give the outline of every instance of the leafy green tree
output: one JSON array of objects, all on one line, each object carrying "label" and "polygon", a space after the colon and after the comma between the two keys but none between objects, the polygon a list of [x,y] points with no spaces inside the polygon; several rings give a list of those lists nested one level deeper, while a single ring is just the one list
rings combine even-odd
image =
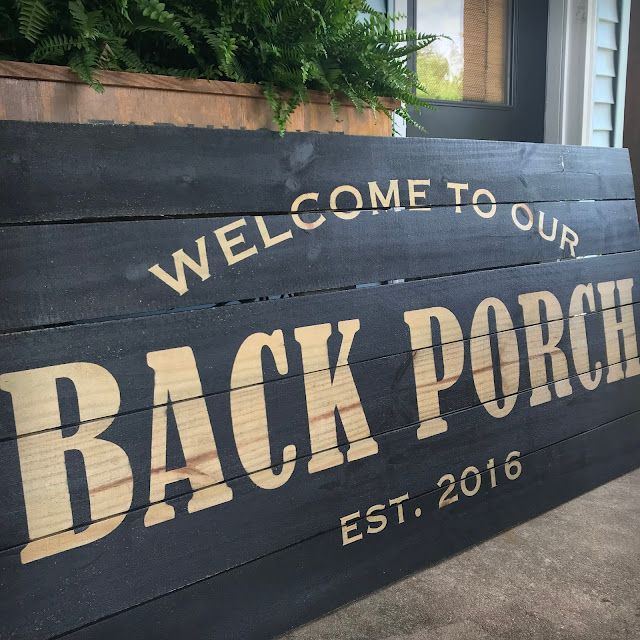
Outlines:
[{"label": "leafy green tree", "polygon": [[417,72],[422,88],[417,94],[434,100],[461,101],[463,97],[462,72],[452,73],[450,66],[449,59],[443,55],[434,51],[420,51],[417,56]]}]

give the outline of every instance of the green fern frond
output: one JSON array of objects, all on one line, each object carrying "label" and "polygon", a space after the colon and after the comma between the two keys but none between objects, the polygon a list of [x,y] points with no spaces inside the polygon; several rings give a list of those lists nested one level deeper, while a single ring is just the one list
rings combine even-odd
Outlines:
[{"label": "green fern frond", "polygon": [[81,38],[73,38],[64,34],[57,34],[43,38],[33,52],[32,57],[32,61],[39,61],[54,56],[58,56],[73,50],[81,48],[83,44]]},{"label": "green fern frond", "polygon": [[85,82],[95,90],[100,93],[104,92],[104,86],[95,78],[94,73],[100,53],[94,49],[88,49],[72,54],[69,59],[69,68],[73,71]]},{"label": "green fern frond", "polygon": [[152,64],[148,64],[148,70],[155,74],[191,79],[199,78],[200,72],[198,68],[183,69],[159,66]]},{"label": "green fern frond", "polygon": [[50,14],[46,4],[45,0],[19,0],[18,5],[19,15],[18,19],[19,25],[19,31],[30,43],[35,43],[47,25]]},{"label": "green fern frond", "polygon": [[177,77],[218,79],[259,83],[270,105],[280,133],[284,132],[295,109],[308,98],[308,91],[319,90],[327,93],[332,114],[338,118],[341,101],[348,100],[359,110],[370,109],[376,114],[391,116],[378,96],[397,98],[404,103],[397,114],[418,127],[411,114],[428,106],[421,97],[425,91],[416,74],[408,68],[406,61],[433,42],[437,36],[406,30],[393,30],[396,18],[374,10],[367,0],[8,0],[0,2],[0,57],[66,64],[81,78],[97,90],[103,90],[95,72],[101,69],[159,73]]},{"label": "green fern frond", "polygon": [[151,71],[148,64],[144,63],[136,52],[127,46],[126,41],[122,39],[113,41],[109,45],[112,51],[112,56],[108,61],[108,65],[102,68],[115,68],[121,70],[138,72],[142,73]]},{"label": "green fern frond", "polygon": [[81,0],[70,0],[68,4],[69,10],[73,20],[76,32],[84,39],[95,40],[99,35],[99,27],[102,22],[102,12],[98,10],[87,12]]},{"label": "green fern frond", "polygon": [[186,48],[189,52],[193,52],[193,45],[179,20],[174,13],[165,10],[165,3],[155,0],[136,0],[137,5],[143,17],[148,19],[148,22],[141,21],[138,28],[143,31],[155,31],[166,34],[171,37],[179,44]]}]

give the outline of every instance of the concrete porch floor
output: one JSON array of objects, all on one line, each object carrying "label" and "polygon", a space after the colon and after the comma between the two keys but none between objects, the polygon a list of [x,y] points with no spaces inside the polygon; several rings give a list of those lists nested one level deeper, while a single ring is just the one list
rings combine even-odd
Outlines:
[{"label": "concrete porch floor", "polygon": [[639,469],[479,545],[282,636],[282,640],[494,640],[640,640],[640,473]]}]

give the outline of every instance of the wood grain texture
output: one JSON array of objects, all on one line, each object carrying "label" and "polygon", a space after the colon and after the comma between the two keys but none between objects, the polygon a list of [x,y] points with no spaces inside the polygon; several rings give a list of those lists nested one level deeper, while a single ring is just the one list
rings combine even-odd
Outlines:
[{"label": "wood grain texture", "polygon": [[[270,107],[258,85],[232,82],[183,79],[166,76],[108,71],[97,72],[96,77],[107,88],[102,95],[84,83],[66,67],[18,62],[0,61],[0,92],[3,97],[0,107],[0,120],[39,122],[80,123],[105,122],[142,125],[169,124],[179,126],[206,127],[255,130],[264,129],[277,130]],[[330,112],[328,95],[311,91],[308,102],[301,105],[294,111],[287,126],[287,131],[312,131],[374,136],[391,136],[392,122],[384,115],[377,116],[367,109],[359,114],[352,103],[343,102],[338,119]],[[398,108],[399,102],[383,98],[382,103],[390,109]]]},{"label": "wood grain texture", "polygon": [[[640,246],[628,157],[624,151],[509,143],[293,135],[163,127],[65,125],[0,121],[0,290],[0,484],[3,488],[0,534],[0,637],[29,640],[97,640],[134,634],[138,638],[267,638],[535,515],[640,464],[640,361],[638,353]],[[21,71],[47,75],[27,82],[76,87],[55,68]],[[139,91],[147,79],[112,77],[120,90]],[[154,94],[199,95],[171,81]],[[173,259],[191,266],[180,276]]]},{"label": "wood grain texture", "polygon": [[[187,346],[193,350],[200,374],[204,395],[228,390],[232,365],[240,345],[252,333],[282,330],[289,353],[288,376],[302,373],[299,348],[293,338],[295,327],[330,324],[334,335],[328,342],[329,362],[335,367],[341,342],[336,326],[338,321],[359,318],[360,326],[349,355],[349,363],[411,351],[408,327],[404,321],[404,311],[437,306],[451,309],[460,323],[463,338],[471,337],[472,318],[479,302],[497,293],[510,311],[515,328],[524,326],[525,320],[517,299],[521,293],[547,290],[557,297],[565,311],[556,316],[553,312],[542,320],[551,321],[565,317],[571,295],[577,284],[617,280],[633,277],[640,268],[640,253],[633,252],[571,261],[492,270],[383,286],[198,310],[7,334],[0,337],[0,374],[72,362],[90,362],[106,368],[116,379],[121,389],[119,411],[127,412],[152,406],[154,373],[146,364],[147,352]],[[77,422],[77,408],[47,416],[45,406],[41,403],[33,408],[43,429]],[[0,403],[0,439],[15,437],[12,407],[8,395],[3,394],[5,401]],[[58,385],[60,406],[74,408],[76,393],[73,383]],[[117,413],[109,406],[103,409],[99,395],[92,398],[94,418]],[[270,381],[282,376],[267,360],[264,364],[264,381]],[[640,302],[640,288],[635,286],[629,302]],[[452,341],[451,336],[444,334],[433,343]]]},{"label": "wood grain texture", "polygon": [[[102,70],[96,72],[96,76],[104,86],[113,86],[154,89],[165,89],[179,92],[208,93],[262,98],[264,94],[260,86],[256,84],[202,79],[179,78],[170,76]],[[54,65],[3,60],[0,63],[0,77],[33,80],[54,81],[75,84],[82,84],[81,79],[67,67]],[[309,101],[329,105],[328,94],[316,91],[309,91]],[[390,109],[398,107],[398,101],[384,97],[380,100]],[[345,98],[343,104],[350,104]]]},{"label": "wood grain texture", "polygon": [[[638,378],[631,378],[590,392],[576,389],[576,394],[534,408],[523,402],[507,417],[498,422],[479,407],[451,416],[451,430],[459,435],[418,441],[414,429],[399,430],[379,437],[380,454],[315,474],[295,473],[286,485],[274,491],[258,490],[246,477],[228,481],[234,492],[233,501],[195,513],[187,513],[185,497],[169,500],[178,512],[175,519],[149,528],[143,525],[143,511],[131,511],[115,531],[98,542],[28,564],[21,564],[17,548],[0,553],[0,586],[4,591],[21,584],[13,598],[0,602],[0,630],[3,636],[36,640],[57,635],[210,578],[330,530],[333,549],[326,549],[323,560],[331,565],[360,544],[368,547],[368,539],[342,548],[340,533],[340,517],[408,493],[413,498],[438,491],[437,483],[442,474],[453,473],[457,477],[470,464],[480,469],[492,457],[499,463],[514,449],[525,455],[639,410]],[[633,436],[620,438],[603,449],[618,451],[620,458],[638,464],[638,431]],[[546,494],[550,490],[541,477],[523,475],[518,492]],[[448,549],[454,534],[438,524],[433,508],[429,508],[423,519],[438,529],[441,548]],[[482,531],[494,512],[489,503],[481,508],[477,531]],[[393,531],[379,534],[390,549],[398,547]],[[230,636],[239,635],[244,622],[236,620],[229,627],[238,629]],[[544,455],[546,469],[553,462],[553,448]],[[585,464],[584,453],[577,449],[575,463]],[[469,535],[467,544],[482,540],[485,535]],[[524,506],[521,520],[537,513]],[[277,618],[291,620],[291,613],[283,610]],[[380,567],[375,555],[366,563]],[[609,468],[616,469],[619,462],[609,459]]]},{"label": "wood grain texture", "polygon": [[[374,437],[408,427],[415,431],[420,420],[415,400],[416,381],[412,364],[418,351],[364,361],[350,367],[371,433]],[[55,457],[42,434],[23,435],[21,456],[14,440],[0,441],[0,485],[4,487],[3,526],[0,532],[0,551],[28,542],[19,464],[54,469]],[[105,433],[106,438],[127,451],[127,459],[113,460],[101,471],[96,492],[103,486],[110,486],[114,478],[126,475],[130,463],[139,486],[135,488],[131,510],[137,510],[149,505],[148,482],[154,468],[148,469],[153,411],[148,409],[118,416]],[[264,384],[263,390],[267,403],[271,449],[277,453],[290,443],[296,447],[295,464],[305,467],[311,452],[308,432],[310,419],[305,403],[305,385],[300,375]],[[570,338],[568,320],[559,320],[541,327],[543,334],[554,333],[559,325],[564,327],[558,346],[567,356],[569,385],[577,394],[574,404],[585,398],[579,374],[598,375],[602,378],[607,360],[602,311],[585,316],[585,337],[589,335],[589,342]],[[254,469],[265,469],[259,446],[241,460],[232,453],[235,447],[233,420],[239,420],[239,414],[231,415],[229,391],[205,398],[208,412],[211,417],[219,456],[223,460],[227,479],[247,476],[247,462]],[[482,405],[484,397],[492,394],[493,376],[489,383],[475,376],[466,368],[448,391],[441,393],[439,415],[445,416]],[[66,477],[53,472],[45,479],[49,486],[59,484],[70,491],[76,513],[82,515],[73,523],[78,527],[90,525],[89,493],[82,473],[71,473]],[[520,347],[517,362],[502,361],[503,366],[517,363],[519,397],[509,399],[523,405],[530,401],[532,384],[528,370],[542,356],[527,356],[525,328],[514,331]],[[180,442],[172,443],[172,449],[190,450],[198,441],[197,416],[194,411],[180,414]],[[489,341],[467,340],[461,346],[467,359],[472,345],[476,356],[490,358],[489,350],[497,348],[498,335],[494,334]],[[262,428],[260,408],[249,404],[243,409],[244,417],[252,423],[251,440],[259,443]],[[339,428],[335,443],[329,438],[316,451],[327,451],[348,444],[345,432]],[[64,529],[59,513],[51,512],[47,517],[46,527],[53,533]],[[176,428],[176,415],[187,401],[171,402],[169,422],[172,430]],[[169,496],[187,495],[191,489],[183,483],[169,488]],[[549,390],[565,378],[555,367],[549,374]],[[584,363],[572,355],[572,350],[588,349],[590,363]],[[116,501],[102,516],[106,517],[119,514]],[[98,450],[100,442],[96,441],[85,450],[89,454]],[[640,325],[640,304],[634,306],[636,324]],[[493,396],[500,401],[506,395],[501,386]],[[270,463],[276,467],[282,464],[278,453]],[[438,361],[442,358],[442,348],[436,350]],[[63,431],[73,433],[74,427]]]},{"label": "wood grain texture", "polygon": [[[368,208],[369,182],[377,182],[385,194],[391,179],[398,179],[401,206],[412,206],[407,180],[430,180],[426,206],[451,205],[455,194],[447,185],[452,182],[469,184],[469,190],[461,192],[461,203],[470,204],[477,189],[490,189],[498,202],[531,202],[573,200],[633,199],[634,195],[627,150],[599,149],[536,144],[415,138],[401,139],[293,134],[280,138],[275,133],[131,126],[100,126],[0,121],[0,176],[4,186],[0,194],[1,220],[6,223],[150,216],[289,212],[295,199],[306,193],[318,193],[318,200],[301,202],[300,210]],[[336,187],[347,184],[363,194],[363,207],[354,206],[354,199],[343,193],[332,208],[331,195]],[[420,197],[413,206],[424,206]]]},{"label": "wood grain texture", "polygon": [[484,471],[481,492],[476,497],[443,510],[437,508],[441,491],[418,497],[405,505],[409,515],[419,506],[423,514],[420,520],[411,515],[407,525],[398,526],[394,534],[368,536],[364,543],[340,548],[340,533],[335,529],[217,577],[167,595],[69,635],[69,640],[106,640],[128,633],[132,628],[144,640],[170,640],[182,633],[185,627],[192,629],[192,640],[203,640],[213,637],[239,637],[258,640],[272,637],[386,585],[557,506],[638,467],[639,432],[638,413],[521,458],[527,482],[503,484],[500,491],[489,489],[488,472]]},{"label": "wood grain texture", "polygon": [[[163,311],[285,293],[309,292],[396,279],[423,277],[640,249],[640,235],[633,200],[616,200],[599,202],[560,202],[531,204],[528,211],[515,209],[510,205],[498,205],[492,219],[482,218],[469,204],[456,213],[455,207],[439,207],[429,211],[402,210],[364,211],[352,221],[338,218],[331,212],[324,212],[322,225],[312,230],[300,229],[291,216],[250,216],[195,219],[0,227],[0,289],[4,293],[0,312],[0,331],[124,315]],[[205,249],[206,276],[186,267],[184,290],[177,290],[174,252],[180,251],[202,265],[199,241]],[[226,239],[238,238],[241,233],[243,241],[231,249],[239,261],[231,264],[222,249]],[[168,283],[149,271],[155,264],[171,278]],[[215,235],[226,229],[223,239]]]}]

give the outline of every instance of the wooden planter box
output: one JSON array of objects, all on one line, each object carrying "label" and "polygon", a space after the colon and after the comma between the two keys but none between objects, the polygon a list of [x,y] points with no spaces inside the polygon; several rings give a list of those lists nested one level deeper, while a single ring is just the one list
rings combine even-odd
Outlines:
[{"label": "wooden planter box", "polygon": [[[83,123],[106,122],[149,125],[160,124],[237,129],[276,129],[271,110],[258,85],[231,82],[181,79],[166,76],[119,72],[99,72],[98,77],[106,90],[102,95],[85,84],[66,67],[18,62],[0,61],[0,120],[11,120]],[[287,130],[345,133],[354,135],[391,136],[391,121],[383,114],[375,115],[368,109],[359,114],[350,102],[343,104],[337,121],[330,110],[327,95],[312,91],[309,103],[301,105],[292,115]],[[397,108],[399,102],[389,99],[382,100],[389,109]]]}]

